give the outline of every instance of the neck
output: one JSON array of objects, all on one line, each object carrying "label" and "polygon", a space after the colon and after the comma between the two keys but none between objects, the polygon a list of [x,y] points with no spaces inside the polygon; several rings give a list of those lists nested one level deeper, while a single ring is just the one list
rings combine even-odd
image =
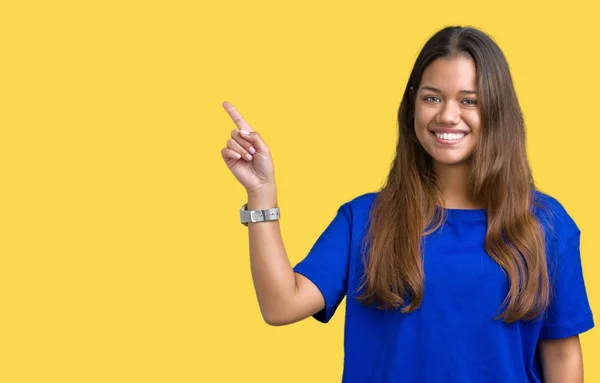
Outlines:
[{"label": "neck", "polygon": [[438,163],[434,161],[433,169],[438,179],[438,183],[444,199],[446,208],[465,209],[477,209],[484,207],[469,198],[468,185],[468,180],[471,163],[466,161],[459,164],[448,165]]}]

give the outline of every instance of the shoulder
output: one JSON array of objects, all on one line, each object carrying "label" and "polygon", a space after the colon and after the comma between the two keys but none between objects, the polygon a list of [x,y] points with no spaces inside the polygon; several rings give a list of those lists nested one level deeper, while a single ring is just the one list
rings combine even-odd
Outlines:
[{"label": "shoulder", "polygon": [[360,194],[346,200],[338,208],[337,217],[342,218],[356,230],[362,230],[369,221],[369,217],[372,206],[376,197],[379,192],[368,192],[366,193]]},{"label": "shoulder", "polygon": [[535,203],[533,207],[536,217],[543,227],[548,246],[548,250],[554,249],[560,252],[566,248],[570,239],[579,234],[580,230],[575,221],[561,202],[552,196],[536,190],[535,195]]},{"label": "shoulder", "polygon": [[537,190],[535,192],[535,203],[534,210],[536,216],[545,227],[564,235],[572,235],[577,233],[580,231],[574,219],[560,201],[552,196]]},{"label": "shoulder", "polygon": [[368,192],[356,196],[344,203],[340,207],[340,209],[345,209],[355,217],[361,217],[370,212],[371,208],[376,197],[379,192]]},{"label": "shoulder", "polygon": [[351,205],[351,207],[355,209],[359,209],[370,208],[379,192],[370,192],[361,194],[346,202],[347,204]]}]

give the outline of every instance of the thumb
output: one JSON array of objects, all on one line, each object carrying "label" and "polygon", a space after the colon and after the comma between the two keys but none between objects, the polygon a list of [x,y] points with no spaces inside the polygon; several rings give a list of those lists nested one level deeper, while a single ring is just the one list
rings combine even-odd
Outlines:
[{"label": "thumb", "polygon": [[240,133],[243,138],[250,142],[255,149],[260,153],[269,153],[269,149],[268,147],[258,132],[254,131],[249,132],[247,133],[246,134],[244,130],[241,130]]}]

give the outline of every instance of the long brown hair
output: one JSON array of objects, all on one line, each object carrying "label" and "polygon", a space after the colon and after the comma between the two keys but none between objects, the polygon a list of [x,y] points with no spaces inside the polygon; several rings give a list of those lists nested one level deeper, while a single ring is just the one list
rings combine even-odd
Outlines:
[{"label": "long brown hair", "polygon": [[510,287],[503,305],[504,311],[498,317],[507,322],[535,319],[549,304],[549,282],[545,253],[544,230],[531,209],[535,206],[541,206],[535,198],[535,187],[526,152],[524,122],[506,59],[498,46],[488,35],[472,27],[445,27],[429,39],[418,56],[405,89],[398,113],[399,134],[395,156],[386,182],[375,198],[370,214],[370,224],[364,238],[363,257],[365,271],[360,288],[366,289],[357,299],[366,304],[377,303],[381,309],[400,309],[405,313],[417,309],[422,302],[424,291],[424,277],[421,242],[422,238],[436,230],[446,219],[442,195],[432,168],[432,159],[420,144],[414,130],[415,103],[409,88],[418,89],[424,70],[437,58],[463,56],[472,58],[475,62],[478,98],[481,116],[481,137],[473,154],[468,186],[471,199],[482,203],[486,210],[488,226],[485,241],[485,251],[508,275]]}]

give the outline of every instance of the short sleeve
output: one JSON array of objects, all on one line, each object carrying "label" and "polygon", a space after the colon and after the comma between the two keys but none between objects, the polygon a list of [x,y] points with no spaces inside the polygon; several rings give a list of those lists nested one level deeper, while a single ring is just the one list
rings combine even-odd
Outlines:
[{"label": "short sleeve", "polygon": [[586,291],[583,275],[580,254],[580,240],[581,232],[578,230],[566,239],[559,239],[558,246],[558,253],[554,263],[549,266],[551,289],[550,304],[543,320],[540,336],[543,339],[553,339],[564,338],[580,334],[594,327],[594,322]]},{"label": "short sleeve", "polygon": [[347,292],[348,269],[351,247],[351,227],[352,221],[349,203],[344,203],[338,210],[336,215],[318,238],[305,258],[296,265],[293,270],[309,279],[316,285],[323,295],[325,303],[325,308],[312,316],[317,320],[323,323],[328,323]]}]

